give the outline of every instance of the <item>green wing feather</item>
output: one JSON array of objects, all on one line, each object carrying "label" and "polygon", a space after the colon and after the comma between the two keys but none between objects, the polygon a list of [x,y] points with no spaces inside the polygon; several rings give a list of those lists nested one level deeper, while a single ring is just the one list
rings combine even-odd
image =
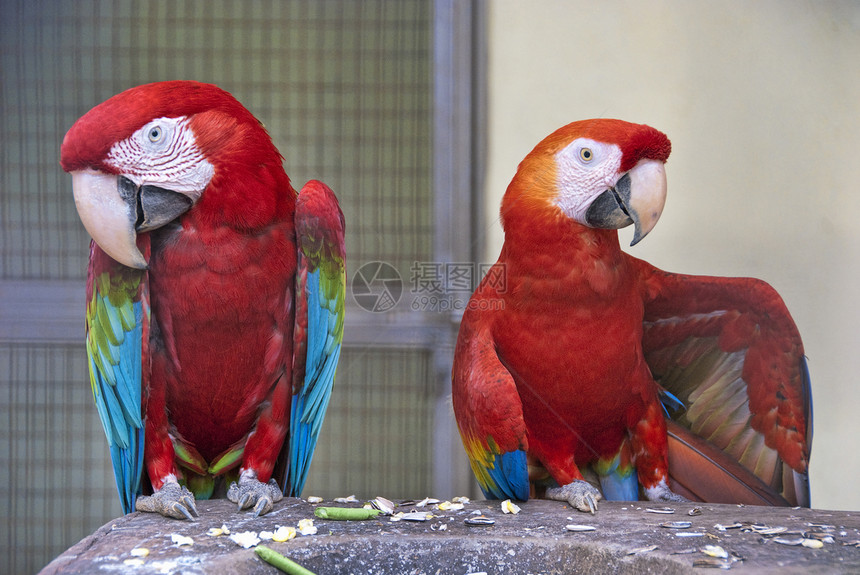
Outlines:
[{"label": "green wing feather", "polygon": [[89,363],[90,382],[96,407],[108,442],[117,487],[124,513],[133,511],[136,498],[139,493],[143,468],[144,428],[142,405],[143,367],[150,315],[145,271],[135,270],[118,264],[93,243],[88,273],[86,321],[87,325],[86,346]]},{"label": "green wing feather", "polygon": [[343,337],[346,280],[345,269],[344,218],[333,192],[321,182],[311,181],[303,187],[297,202],[295,219],[298,251],[296,293],[296,316],[294,336],[293,395],[291,410],[288,469],[288,480],[285,484],[285,494],[299,496],[303,488],[331,395]]}]

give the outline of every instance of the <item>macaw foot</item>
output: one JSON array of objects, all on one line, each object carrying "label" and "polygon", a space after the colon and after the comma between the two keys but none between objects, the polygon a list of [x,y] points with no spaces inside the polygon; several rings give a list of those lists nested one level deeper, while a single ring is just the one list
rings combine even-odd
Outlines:
[{"label": "macaw foot", "polygon": [[168,481],[151,496],[138,496],[135,507],[137,511],[148,512],[156,512],[166,517],[194,521],[194,517],[199,516],[196,507],[193,494],[185,487],[181,486],[175,481]]},{"label": "macaw foot", "polygon": [[661,481],[654,487],[644,489],[645,496],[649,501],[660,502],[675,502],[680,503],[689,502],[689,500],[682,496],[671,491],[665,481]]},{"label": "macaw foot", "polygon": [[255,516],[261,516],[272,510],[274,503],[283,499],[283,494],[276,481],[272,479],[267,483],[262,483],[252,474],[243,473],[238,483],[233,482],[227,492],[227,498],[232,502],[238,504],[239,511],[254,506]]},{"label": "macaw foot", "polygon": [[548,488],[546,491],[546,497],[550,499],[567,502],[579,511],[594,513],[597,508],[597,502],[603,498],[601,492],[595,487],[586,481],[582,480],[573,480],[575,481],[561,487]]}]

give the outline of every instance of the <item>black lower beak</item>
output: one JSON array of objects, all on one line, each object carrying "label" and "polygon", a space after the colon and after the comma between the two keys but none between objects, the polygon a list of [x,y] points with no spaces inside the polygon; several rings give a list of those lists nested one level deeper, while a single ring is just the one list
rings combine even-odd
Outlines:
[{"label": "black lower beak", "polygon": [[617,182],[615,187],[607,189],[594,200],[587,210],[585,216],[588,225],[595,228],[610,229],[619,229],[634,223],[628,208],[630,201],[631,188],[629,175],[625,173]]},{"label": "black lower beak", "polygon": [[133,225],[136,232],[142,232],[160,227],[175,219],[190,209],[193,201],[185,195],[166,189],[151,185],[145,185],[139,188],[128,178],[120,177],[118,185],[120,195],[130,208],[129,213],[134,215]]}]

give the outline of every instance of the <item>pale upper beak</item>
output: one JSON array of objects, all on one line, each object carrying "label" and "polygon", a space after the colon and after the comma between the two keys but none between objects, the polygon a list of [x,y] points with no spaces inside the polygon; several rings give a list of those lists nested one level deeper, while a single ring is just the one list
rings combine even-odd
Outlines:
[{"label": "pale upper beak", "polygon": [[136,245],[137,232],[152,230],[171,221],[189,209],[194,201],[186,195],[150,185],[138,186],[125,177],[88,169],[72,172],[74,197],[77,210],[84,226],[97,245],[112,258],[124,265],[139,269],[146,269],[148,264]]},{"label": "pale upper beak", "polygon": [[634,167],[619,178],[614,187],[607,189],[596,198],[586,211],[586,222],[593,227],[611,229],[623,228],[632,223],[635,227],[631,245],[635,245],[651,231],[659,219],[665,204],[667,185],[664,163],[658,160],[642,159]]}]

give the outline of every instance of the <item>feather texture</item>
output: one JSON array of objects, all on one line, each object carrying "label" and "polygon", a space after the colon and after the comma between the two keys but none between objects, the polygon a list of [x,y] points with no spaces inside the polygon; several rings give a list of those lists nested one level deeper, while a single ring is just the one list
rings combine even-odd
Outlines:
[{"label": "feather texture", "polygon": [[286,494],[297,496],[301,494],[331,395],[341,348],[345,310],[345,266],[344,219],[334,195],[329,188],[320,182],[312,181],[304,186],[297,202],[296,223],[298,246],[298,264],[296,294],[297,304],[296,326],[294,336],[293,396],[291,404],[288,478]]},{"label": "feather texture", "polygon": [[134,503],[139,493],[143,469],[144,432],[142,402],[142,367],[145,362],[144,332],[148,332],[149,310],[146,286],[146,273],[117,264],[92,242],[87,287],[87,352],[90,369],[90,381],[96,407],[107,438],[116,483],[123,511],[129,513],[134,510]]},{"label": "feather texture", "polygon": [[[809,380],[799,334],[782,300],[767,283],[747,278],[719,278],[666,273],[621,251],[615,228],[633,223],[640,239],[659,218],[665,186],[663,167],[671,148],[666,136],[650,127],[600,118],[569,124],[546,137],[523,159],[502,200],[501,217],[506,237],[498,261],[476,290],[463,316],[454,359],[452,393],[457,423],[476,478],[486,494],[507,495],[504,486],[521,482],[519,467],[505,464],[523,451],[530,467],[542,470],[561,487],[585,478],[581,469],[593,467],[608,498],[637,498],[640,485],[646,497],[667,498],[669,484],[688,497],[710,501],[754,501],[777,505],[809,505],[807,470],[812,434]],[[566,490],[577,509],[591,509],[578,499],[583,489]],[[644,191],[637,203],[637,186]]]}]

